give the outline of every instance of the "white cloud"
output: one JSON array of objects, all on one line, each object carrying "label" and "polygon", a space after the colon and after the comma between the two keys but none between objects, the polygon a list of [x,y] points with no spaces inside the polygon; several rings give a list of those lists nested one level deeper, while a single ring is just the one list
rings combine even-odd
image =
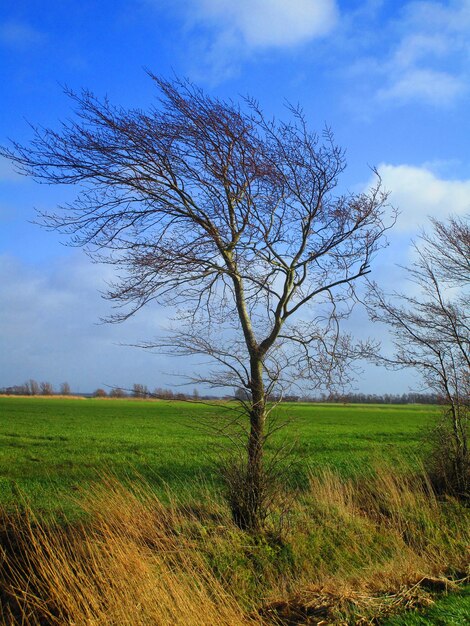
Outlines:
[{"label": "white cloud", "polygon": [[470,4],[469,0],[417,0],[405,6],[404,13],[405,19],[411,24],[419,24],[425,29],[433,29],[439,32],[445,32],[451,30],[455,32],[466,32],[470,24]]},{"label": "white cloud", "polygon": [[223,31],[231,33],[241,39],[243,44],[251,48],[272,47],[280,47],[296,45],[328,33],[334,27],[337,17],[336,0],[266,0],[199,0],[197,6],[200,21],[208,20]]},{"label": "white cloud", "polygon": [[446,37],[439,33],[435,33],[431,35],[417,32],[405,37],[400,41],[394,53],[393,58],[394,62],[401,67],[413,66],[416,63],[423,60],[428,61],[433,58],[441,58],[447,54],[451,48],[450,42]]},{"label": "white cloud", "polygon": [[402,105],[412,101],[439,107],[447,107],[458,101],[468,91],[470,80],[468,61],[470,54],[470,0],[454,0],[446,1],[420,0],[403,4],[396,20],[375,21],[371,26],[353,22],[352,27],[360,32],[365,30],[361,40],[367,41],[367,36],[374,27],[381,31],[380,44],[381,52],[377,52],[380,38],[372,38],[371,43],[375,47],[371,53],[360,58],[350,68],[350,75],[356,80],[360,75],[375,95],[372,101]]},{"label": "white cloud", "polygon": [[[62,382],[67,381],[75,392],[88,392],[107,385],[130,388],[134,382],[145,384],[150,388],[174,386],[184,381],[171,373],[190,375],[208,365],[201,365],[200,359],[176,359],[119,344],[130,344],[154,337],[159,331],[159,327],[168,325],[168,310],[158,307],[149,307],[121,325],[97,325],[100,316],[110,313],[110,305],[101,299],[98,292],[112,276],[112,267],[91,265],[80,253],[52,262],[47,262],[40,267],[22,263],[10,256],[0,255],[0,283],[3,287],[0,302],[0,387],[20,384],[31,378],[48,381],[57,389]],[[360,381],[359,386],[363,391],[382,393],[393,391],[406,391],[410,382],[409,376],[384,376],[382,370],[368,368],[368,378]],[[361,336],[371,336],[374,330],[363,316],[352,320],[348,328]],[[390,278],[390,267],[386,274]]]},{"label": "white cloud", "polygon": [[8,47],[23,48],[28,48],[43,43],[46,38],[43,33],[26,23],[12,20],[0,24],[0,42]]},{"label": "white cloud", "polygon": [[424,101],[430,104],[440,106],[446,106],[452,104],[460,94],[464,92],[466,87],[463,81],[459,78],[448,73],[427,69],[411,69],[400,74],[386,87],[378,90],[377,96],[380,100],[393,101],[399,103],[403,103],[411,101]]},{"label": "white cloud", "polygon": [[431,216],[444,219],[451,214],[463,215],[470,212],[470,180],[450,180],[440,178],[428,168],[408,165],[401,165],[381,164],[378,168],[385,189],[391,192],[390,201],[400,212],[395,230],[414,232],[421,226],[426,226],[427,218]]},{"label": "white cloud", "polygon": [[0,282],[2,286],[0,305],[0,387],[21,383],[30,378],[51,381],[56,388],[66,379],[71,385],[73,390],[87,392],[104,385],[131,386],[133,382],[141,382],[152,387],[172,384],[163,372],[174,369],[165,357],[156,356],[139,349],[118,344],[131,344],[154,337],[159,331],[158,325],[167,323],[167,319],[160,307],[150,307],[122,325],[99,324],[100,318],[112,312],[110,304],[102,300],[98,291],[106,288],[105,281],[112,278],[112,270],[109,266],[93,265],[80,253],[36,266],[23,263],[10,256],[0,256]]},{"label": "white cloud", "polygon": [[191,77],[195,80],[218,82],[238,73],[241,63],[257,53],[268,50],[289,50],[330,33],[337,23],[339,16],[336,0],[172,0],[140,0],[161,12],[168,11],[176,15],[182,26],[181,35],[184,42],[185,58],[192,66],[190,70]]}]

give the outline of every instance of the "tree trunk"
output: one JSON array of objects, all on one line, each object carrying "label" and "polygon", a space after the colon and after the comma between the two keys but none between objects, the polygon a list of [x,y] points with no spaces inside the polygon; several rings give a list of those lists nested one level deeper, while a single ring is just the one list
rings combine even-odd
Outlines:
[{"label": "tree trunk", "polygon": [[262,360],[258,357],[251,357],[251,384],[252,404],[250,412],[250,432],[248,441],[247,460],[247,478],[246,482],[247,490],[246,498],[247,504],[247,524],[251,530],[256,530],[261,526],[264,516],[264,474],[263,455],[266,415],[266,399],[262,373]]}]

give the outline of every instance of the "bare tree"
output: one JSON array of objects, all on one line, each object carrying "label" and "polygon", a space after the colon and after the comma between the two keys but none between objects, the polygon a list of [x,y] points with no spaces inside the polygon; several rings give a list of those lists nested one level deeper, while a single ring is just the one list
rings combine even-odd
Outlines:
[{"label": "bare tree", "polygon": [[68,382],[65,382],[60,385],[60,394],[63,395],[70,395],[71,393],[71,391],[70,386]]},{"label": "bare tree", "polygon": [[160,399],[173,400],[175,396],[175,395],[173,391],[174,390],[157,387],[158,388],[155,388],[152,395],[156,398]]},{"label": "bare tree", "polygon": [[393,356],[375,355],[377,361],[393,368],[411,367],[419,371],[427,387],[441,398],[445,406],[442,419],[433,433],[434,448],[430,460],[430,469],[437,486],[452,491],[461,497],[468,498],[470,494],[469,420],[470,416],[470,225],[468,215],[465,219],[452,217],[445,221],[432,220],[432,231],[421,235],[419,242],[414,244],[415,257],[411,267],[405,268],[412,283],[411,294],[396,293],[388,297],[373,283],[369,295],[369,309],[373,319],[387,324],[392,331],[395,349]]},{"label": "bare tree", "polygon": [[109,391],[109,396],[113,398],[122,398],[126,397],[126,393],[125,392],[122,388],[118,387],[114,387]]},{"label": "bare tree", "polygon": [[21,385],[17,387],[21,388],[21,395],[32,395],[30,389],[29,382],[27,381],[22,385]]},{"label": "bare tree", "polygon": [[51,383],[49,382],[44,381],[40,383],[40,390],[42,395],[53,395],[53,387]]},{"label": "bare tree", "polygon": [[[339,321],[350,313],[355,282],[369,272],[370,259],[383,243],[382,234],[392,222],[380,182],[366,194],[335,194],[339,176],[345,168],[344,155],[327,127],[321,137],[309,130],[302,109],[288,107],[289,122],[267,119],[255,101],[246,99],[243,106],[210,98],[192,84],[176,80],[172,82],[151,75],[159,91],[159,103],[149,112],[119,109],[87,92],[69,94],[77,107],[75,121],[65,122],[58,131],[36,128],[30,146],[15,144],[1,153],[14,161],[21,172],[33,176],[40,182],[81,185],[76,203],[55,214],[42,216],[47,227],[70,235],[72,244],[85,247],[94,260],[114,264],[119,277],[108,296],[120,308],[111,319],[120,322],[153,301],[179,308],[176,330],[161,340],[144,343],[143,347],[165,349],[174,354],[210,356],[215,368],[191,379],[197,384],[246,389],[249,400],[242,402],[248,421],[246,436],[247,509],[242,516],[247,527],[258,526],[269,395],[276,386],[279,398],[294,381],[308,380],[310,388],[322,388],[349,381],[349,366],[358,353],[350,337],[339,334]],[[310,304],[309,315],[301,315]]]},{"label": "bare tree", "polygon": [[29,394],[34,396],[35,395],[39,395],[40,393],[40,388],[39,384],[36,380],[32,379],[31,379],[25,384],[29,389]]},{"label": "bare tree", "polygon": [[93,397],[100,398],[108,397],[107,396],[108,394],[107,393],[103,388],[97,388],[93,393]]},{"label": "bare tree", "polygon": [[132,396],[136,398],[148,398],[150,394],[148,389],[146,385],[135,383],[133,386],[132,392]]}]

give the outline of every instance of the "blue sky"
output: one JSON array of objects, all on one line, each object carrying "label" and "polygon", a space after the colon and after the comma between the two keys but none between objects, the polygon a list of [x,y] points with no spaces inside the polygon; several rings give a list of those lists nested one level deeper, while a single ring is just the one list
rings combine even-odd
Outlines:
[{"label": "blue sky", "polygon": [[[340,184],[354,192],[366,188],[371,179],[370,166],[377,167],[401,214],[388,248],[373,264],[374,278],[386,286],[400,286],[401,275],[394,262],[407,263],[410,241],[430,215],[465,214],[470,209],[470,106],[470,0],[403,2],[388,0],[179,0],[47,1],[18,0],[0,7],[0,144],[10,137],[25,142],[31,135],[27,121],[54,128],[72,112],[62,89],[63,84],[77,90],[83,86],[124,106],[145,108],[153,102],[154,89],[143,68],[170,78],[173,73],[199,83],[209,94],[234,99],[249,94],[257,98],[267,112],[282,117],[284,102],[301,103],[312,127],[321,129],[325,123],[333,128],[338,143],[347,150],[348,168]],[[58,384],[67,379],[74,390],[87,391],[106,384],[127,386],[139,381],[152,387],[172,385],[172,372],[184,372],[183,364],[120,345],[155,335],[167,318],[164,309],[147,309],[122,326],[104,326],[96,323],[110,310],[99,294],[111,276],[108,268],[93,266],[81,252],[62,245],[56,233],[47,233],[29,222],[34,219],[34,208],[49,209],[75,193],[73,189],[40,186],[16,175],[8,162],[0,160],[0,388],[32,377]],[[408,391],[410,375],[390,375],[368,367],[366,377],[356,385],[369,392]],[[378,334],[359,312],[351,326],[361,334]]]}]

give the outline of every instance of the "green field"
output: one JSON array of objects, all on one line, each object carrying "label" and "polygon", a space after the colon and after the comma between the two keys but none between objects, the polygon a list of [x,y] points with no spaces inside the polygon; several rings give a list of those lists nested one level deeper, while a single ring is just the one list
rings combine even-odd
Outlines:
[{"label": "green field", "polygon": [[[204,425],[210,417],[216,424],[227,412],[222,404],[207,405],[181,402],[120,400],[2,397],[0,402],[0,500],[6,504],[16,500],[19,492],[25,493],[34,508],[45,510],[64,508],[70,494],[106,473],[112,472],[121,477],[137,472],[156,485],[168,484],[176,491],[198,483],[202,479],[217,480],[216,462],[224,441]],[[295,443],[298,472],[305,475],[308,467],[333,466],[345,474],[365,468],[376,459],[414,458],[420,453],[422,432],[436,414],[437,408],[421,405],[364,405],[300,404],[283,405],[278,411],[279,418],[289,422],[278,437]]]},{"label": "green field", "polygon": [[468,586],[457,595],[447,595],[437,599],[436,603],[429,609],[421,612],[417,611],[395,617],[385,622],[383,626],[465,626],[470,624],[470,586]]},{"label": "green field", "polygon": [[[204,563],[199,586],[206,584],[205,566],[247,611],[263,605],[268,597],[296,597],[297,590],[313,584],[320,588],[325,580],[349,581],[349,585],[375,583],[386,569],[392,586],[418,580],[424,570],[432,575],[462,572],[467,534],[466,509],[445,502],[441,511],[422,491],[411,492],[396,469],[416,466],[426,451],[422,438],[440,412],[437,406],[413,405],[286,404],[277,408],[277,418],[288,423],[267,446],[269,454],[282,440],[295,444],[295,462],[290,472],[305,489],[297,499],[290,525],[284,529],[283,539],[251,538],[233,526],[219,499],[207,498],[206,486],[218,486],[217,462],[226,442],[215,435],[207,423],[220,424],[234,405],[132,400],[0,397],[0,506],[8,511],[23,499],[49,525],[49,516],[69,518],[73,530],[83,493],[110,473],[120,480],[142,475],[145,487],[164,499],[167,487],[190,505],[179,510],[180,499],[165,501],[164,508],[172,512],[176,533],[171,525],[168,541],[181,540],[185,555],[194,553],[198,569]],[[146,496],[141,507],[129,490],[121,497],[105,486],[106,493],[86,522],[91,525],[90,537],[95,537],[93,524],[102,519],[118,530],[118,542],[105,555],[118,553],[149,518],[151,537],[160,506]],[[467,624],[468,588],[459,595],[445,597],[426,612],[397,617],[383,624]],[[125,576],[128,565],[126,560],[118,595],[123,598],[129,585],[138,584],[129,597],[132,604],[140,582]],[[62,571],[81,571],[82,561],[75,561],[72,548],[70,570],[59,562],[55,571],[60,576]],[[383,465],[385,481],[366,472],[369,468]],[[193,517],[191,505],[201,501],[200,517]],[[364,473],[352,488],[347,477]],[[28,537],[20,519],[18,537]],[[32,572],[24,569],[26,587]],[[47,552],[47,585],[51,553]],[[336,470],[333,474],[317,471],[324,468]],[[308,486],[309,472],[317,475]],[[149,555],[147,542],[141,558]],[[140,547],[131,543],[131,555]],[[194,591],[182,591],[190,599]],[[109,623],[107,615],[98,623]],[[26,553],[32,542],[26,540]]]}]

